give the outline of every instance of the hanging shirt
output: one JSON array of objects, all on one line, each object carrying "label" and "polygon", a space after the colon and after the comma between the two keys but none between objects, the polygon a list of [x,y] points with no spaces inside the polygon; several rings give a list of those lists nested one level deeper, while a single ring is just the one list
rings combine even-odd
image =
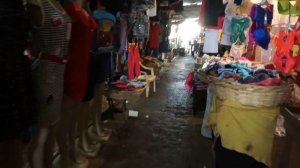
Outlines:
[{"label": "hanging shirt", "polygon": [[154,2],[154,7],[147,10],[147,14],[149,17],[153,17],[157,15],[157,4],[156,0]]},{"label": "hanging shirt", "polygon": [[206,53],[218,53],[218,30],[216,29],[207,29],[205,33],[205,37],[204,41],[203,52]]},{"label": "hanging shirt", "polygon": [[70,42],[68,56],[70,61],[66,65],[65,74],[65,78],[64,82],[65,86],[64,89],[66,94],[74,100],[81,101],[85,94],[87,85],[88,77],[90,50],[92,46],[93,33],[96,28],[96,23],[92,17],[92,16],[87,13],[85,14],[83,10],[78,3],[71,3],[64,6],[66,11],[72,19],[73,21],[71,38]]},{"label": "hanging shirt", "polygon": [[244,42],[246,40],[246,36],[244,32],[248,27],[249,29],[250,23],[250,19],[248,17],[244,18],[241,18],[239,19],[235,17],[233,17],[230,24],[231,36],[231,41],[232,43],[236,42],[238,38],[239,38],[241,42]]},{"label": "hanging shirt", "polygon": [[297,0],[295,4],[294,5],[290,4],[289,0],[278,0],[278,12],[283,15],[290,15],[288,14],[296,15],[300,15],[300,1]]},{"label": "hanging shirt", "polygon": [[225,6],[221,0],[202,0],[202,4],[200,10],[201,10],[200,15],[200,21],[202,24],[204,26],[208,28],[217,28],[218,24],[218,17],[223,16],[225,15],[224,10],[225,12]]},{"label": "hanging shirt", "polygon": [[151,24],[150,30],[149,45],[148,43],[149,47],[150,48],[158,49],[159,47],[160,34],[161,32],[160,24],[155,24],[153,27]]}]

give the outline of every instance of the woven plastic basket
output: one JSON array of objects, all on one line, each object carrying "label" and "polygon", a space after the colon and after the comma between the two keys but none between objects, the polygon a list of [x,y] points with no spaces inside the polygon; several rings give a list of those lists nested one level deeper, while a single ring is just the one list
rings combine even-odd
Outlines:
[{"label": "woven plastic basket", "polygon": [[232,100],[230,101],[238,102],[243,105],[249,106],[260,107],[266,107],[277,106],[286,102],[289,98],[293,89],[293,85],[291,84],[284,84],[280,86],[256,86],[245,84],[241,84],[237,82],[235,82],[231,80],[219,80],[215,78],[211,77],[210,78],[210,83],[214,90],[214,92],[219,99],[224,100]]}]

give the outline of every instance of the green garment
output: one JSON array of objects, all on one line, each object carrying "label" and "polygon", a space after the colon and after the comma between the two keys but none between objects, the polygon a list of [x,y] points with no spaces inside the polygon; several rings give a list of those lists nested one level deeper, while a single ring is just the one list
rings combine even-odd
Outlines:
[{"label": "green garment", "polygon": [[247,16],[246,18],[242,18],[240,19],[236,18],[232,18],[230,25],[231,35],[231,39],[230,39],[232,43],[235,43],[238,39],[239,38],[241,42],[244,42],[246,40],[246,36],[244,32],[250,25],[250,20]]},{"label": "green garment", "polygon": [[292,3],[289,7],[289,0],[279,0],[278,3],[278,9],[279,13],[285,15],[289,15],[289,10],[291,14],[294,15],[300,15],[300,0],[296,0],[296,3],[293,7]]}]

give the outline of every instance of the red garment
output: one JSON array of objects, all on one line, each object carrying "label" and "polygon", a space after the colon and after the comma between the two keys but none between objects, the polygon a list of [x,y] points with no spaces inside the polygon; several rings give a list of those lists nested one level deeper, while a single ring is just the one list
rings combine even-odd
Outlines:
[{"label": "red garment", "polygon": [[285,31],[281,30],[278,38],[276,44],[277,49],[274,58],[274,64],[276,67],[276,69],[284,74],[289,74],[294,67],[295,63],[295,61],[292,55],[291,51],[294,43],[295,35],[295,31],[292,31],[287,34]]},{"label": "red garment", "polygon": [[135,77],[140,75],[141,74],[140,69],[140,56],[138,47],[134,45],[130,45],[129,43],[129,50],[128,67],[128,76],[129,80],[131,80],[135,78]]},{"label": "red garment", "polygon": [[282,84],[282,80],[278,78],[268,78],[264,80],[259,82],[251,83],[250,84],[250,85],[261,86],[280,86]]},{"label": "red garment", "polygon": [[158,49],[159,49],[159,36],[160,38],[161,29],[159,24],[155,24],[154,27],[152,24],[150,27],[150,31],[149,44],[149,48]]},{"label": "red garment", "polygon": [[219,30],[223,29],[224,20],[224,16],[220,16],[219,18],[218,16],[218,25],[217,26]]},{"label": "red garment", "polygon": [[92,45],[93,33],[96,28],[96,23],[93,19],[91,15],[86,16],[86,15],[80,5],[74,2],[68,4],[64,6],[64,8],[73,21],[72,25],[72,29],[69,50],[68,55],[69,59],[66,65],[64,81],[64,90],[65,94],[72,98],[73,100],[80,101],[82,100],[85,94],[87,86],[89,67],[89,53]]}]

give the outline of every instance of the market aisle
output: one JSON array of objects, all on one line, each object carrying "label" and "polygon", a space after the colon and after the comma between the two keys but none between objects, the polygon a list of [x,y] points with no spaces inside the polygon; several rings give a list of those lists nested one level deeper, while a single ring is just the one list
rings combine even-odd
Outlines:
[{"label": "market aisle", "polygon": [[[175,61],[168,67],[163,70],[161,80],[158,84],[157,94],[151,94],[148,99],[143,97],[139,101],[135,110],[139,110],[139,117],[136,119],[130,119],[119,129],[115,131],[111,141],[107,143],[101,153],[102,164],[101,168],[199,168],[212,168],[211,145],[209,140],[202,138],[200,132],[201,124],[200,126],[201,118],[193,118],[192,103],[192,98],[190,94],[186,92],[184,83],[187,75],[193,66],[193,58],[189,56],[184,57],[177,57]],[[150,116],[147,119],[146,115]]]}]

